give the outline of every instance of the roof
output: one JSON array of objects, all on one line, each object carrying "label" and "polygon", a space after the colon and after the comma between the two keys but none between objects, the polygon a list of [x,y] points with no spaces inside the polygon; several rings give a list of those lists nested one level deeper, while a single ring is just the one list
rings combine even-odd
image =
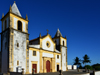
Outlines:
[{"label": "roof", "polygon": [[13,13],[21,17],[22,17],[18,8],[15,2],[14,2],[12,6],[12,13]]},{"label": "roof", "polygon": [[[39,40],[40,37],[33,39],[28,42]],[[45,36],[41,36],[41,38],[43,38],[48,35],[43,35]]]},{"label": "roof", "polygon": [[57,37],[62,36],[62,35],[59,29],[57,29],[57,31],[55,35],[55,37]]}]

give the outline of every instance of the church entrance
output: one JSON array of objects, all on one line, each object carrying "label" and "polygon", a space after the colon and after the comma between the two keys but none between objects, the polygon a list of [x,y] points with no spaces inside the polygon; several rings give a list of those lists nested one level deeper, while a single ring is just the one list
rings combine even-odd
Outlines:
[{"label": "church entrance", "polygon": [[57,65],[57,71],[59,71],[59,65]]},{"label": "church entrance", "polygon": [[47,72],[50,72],[50,61],[48,59],[46,62],[46,68]]},{"label": "church entrance", "polygon": [[[37,73],[37,64],[32,64],[32,69],[35,69],[35,73]],[[32,72],[33,72],[33,71],[32,70]]]}]

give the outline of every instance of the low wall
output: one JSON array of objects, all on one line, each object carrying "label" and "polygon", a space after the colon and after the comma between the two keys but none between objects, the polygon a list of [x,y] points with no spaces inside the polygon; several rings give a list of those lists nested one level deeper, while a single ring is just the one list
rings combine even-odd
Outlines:
[{"label": "low wall", "polygon": [[74,65],[72,66],[75,71],[77,69],[77,65]]},{"label": "low wall", "polygon": [[72,65],[68,65],[68,67],[67,65],[68,69],[72,69]]},{"label": "low wall", "polygon": [[100,71],[95,71],[95,75],[100,75]]}]

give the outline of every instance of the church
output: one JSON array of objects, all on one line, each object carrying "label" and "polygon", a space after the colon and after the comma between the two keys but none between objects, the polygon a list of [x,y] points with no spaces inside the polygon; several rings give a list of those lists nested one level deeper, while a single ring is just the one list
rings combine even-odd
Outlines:
[{"label": "church", "polygon": [[41,36],[41,34],[39,34],[38,38],[33,39],[29,41],[28,25],[29,19],[28,21],[28,17],[26,14],[26,18],[24,18],[22,17],[18,8],[15,2],[14,2],[12,6],[10,6],[10,8],[6,15],[2,14],[1,23],[2,21],[2,32],[0,33],[1,35],[1,72],[3,73],[7,73],[8,71],[13,72],[21,72],[22,67],[24,70],[24,74],[30,74],[32,73],[32,69],[35,69],[35,73],[43,73],[52,72],[56,72],[60,70],[65,71],[67,71],[67,41],[66,37],[63,37],[59,29],[57,31],[54,37],[52,38],[47,32],[47,35]]}]

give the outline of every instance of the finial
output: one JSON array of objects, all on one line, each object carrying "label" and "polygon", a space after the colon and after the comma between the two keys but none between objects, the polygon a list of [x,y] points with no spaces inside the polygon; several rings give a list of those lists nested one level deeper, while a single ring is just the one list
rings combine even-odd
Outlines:
[{"label": "finial", "polygon": [[24,19],[28,20],[28,17],[26,13],[26,18]]},{"label": "finial", "polygon": [[4,12],[2,15],[2,19],[4,16]]},{"label": "finial", "polygon": [[16,3],[16,1],[13,2]]},{"label": "finial", "polygon": [[49,31],[47,28],[47,35]]},{"label": "finial", "polygon": [[39,36],[40,38],[41,36],[41,32]]},{"label": "finial", "polygon": [[12,12],[12,9],[10,4],[10,7],[9,12]]},{"label": "finial", "polygon": [[59,31],[59,28],[56,30]]}]

